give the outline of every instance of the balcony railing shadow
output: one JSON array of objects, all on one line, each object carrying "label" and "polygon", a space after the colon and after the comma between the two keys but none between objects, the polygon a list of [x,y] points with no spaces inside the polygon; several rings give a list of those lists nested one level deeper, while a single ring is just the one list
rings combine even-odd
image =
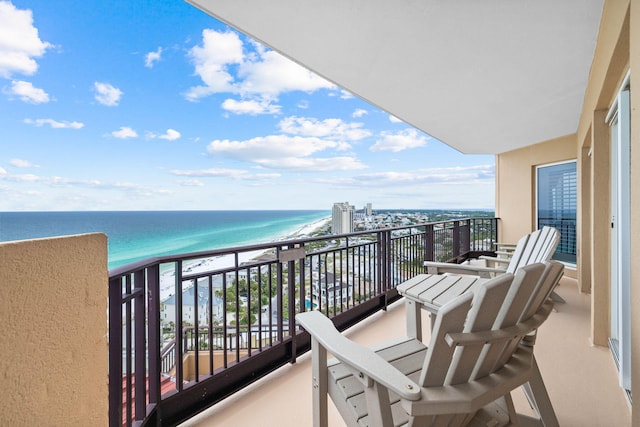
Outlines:
[{"label": "balcony railing shadow", "polygon": [[489,253],[497,239],[497,218],[474,218],[338,235],[333,235],[151,259],[111,271],[109,289],[109,425],[174,425],[219,402],[283,366],[294,362],[311,347],[308,334],[288,322],[300,311],[319,310],[331,317],[338,328],[343,330],[386,308],[400,297],[394,288],[403,281],[423,272],[423,260],[461,261],[470,255]]}]

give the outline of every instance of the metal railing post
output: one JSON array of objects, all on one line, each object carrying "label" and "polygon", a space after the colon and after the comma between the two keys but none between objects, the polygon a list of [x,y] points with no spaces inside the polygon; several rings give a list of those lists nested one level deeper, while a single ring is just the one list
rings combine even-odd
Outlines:
[{"label": "metal railing post", "polygon": [[161,361],[160,354],[161,348],[160,311],[159,271],[159,266],[157,264],[147,269],[147,276],[148,298],[147,304],[148,308],[148,341],[149,363],[149,403],[153,405],[157,404],[160,400],[161,391],[160,390],[160,372]]},{"label": "metal railing post", "polygon": [[122,371],[122,301],[121,276],[117,277],[111,278],[109,282],[109,381],[108,390],[109,388],[109,425],[112,427],[121,426],[123,417],[122,396],[123,392],[122,387],[123,382]]}]

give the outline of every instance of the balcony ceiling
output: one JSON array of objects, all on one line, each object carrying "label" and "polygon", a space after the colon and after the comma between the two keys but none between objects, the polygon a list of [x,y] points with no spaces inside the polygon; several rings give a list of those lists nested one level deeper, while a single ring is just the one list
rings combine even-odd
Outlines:
[{"label": "balcony ceiling", "polygon": [[464,153],[500,153],[576,132],[594,51],[604,0],[540,0],[535,2],[518,0],[469,0],[451,1],[429,0],[306,0],[187,0],[204,11],[369,102]]}]

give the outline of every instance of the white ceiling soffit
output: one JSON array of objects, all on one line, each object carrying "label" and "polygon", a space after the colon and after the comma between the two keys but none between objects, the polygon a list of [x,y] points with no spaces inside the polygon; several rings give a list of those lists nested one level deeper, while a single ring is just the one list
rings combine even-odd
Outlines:
[{"label": "white ceiling soffit", "polygon": [[369,102],[464,153],[500,153],[576,132],[595,46],[604,0],[484,0],[441,1],[436,0],[187,0],[211,15],[279,52]]}]

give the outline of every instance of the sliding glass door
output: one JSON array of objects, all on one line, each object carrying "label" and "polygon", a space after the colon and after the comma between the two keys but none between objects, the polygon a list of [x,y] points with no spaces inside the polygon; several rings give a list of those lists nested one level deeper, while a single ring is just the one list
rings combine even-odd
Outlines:
[{"label": "sliding glass door", "polygon": [[618,96],[607,117],[610,127],[611,161],[610,166],[611,174],[610,178],[611,184],[611,290],[611,319],[610,346],[619,369],[621,386],[627,390],[631,390],[630,280],[630,168],[630,116],[629,87],[627,78],[620,91]]}]

